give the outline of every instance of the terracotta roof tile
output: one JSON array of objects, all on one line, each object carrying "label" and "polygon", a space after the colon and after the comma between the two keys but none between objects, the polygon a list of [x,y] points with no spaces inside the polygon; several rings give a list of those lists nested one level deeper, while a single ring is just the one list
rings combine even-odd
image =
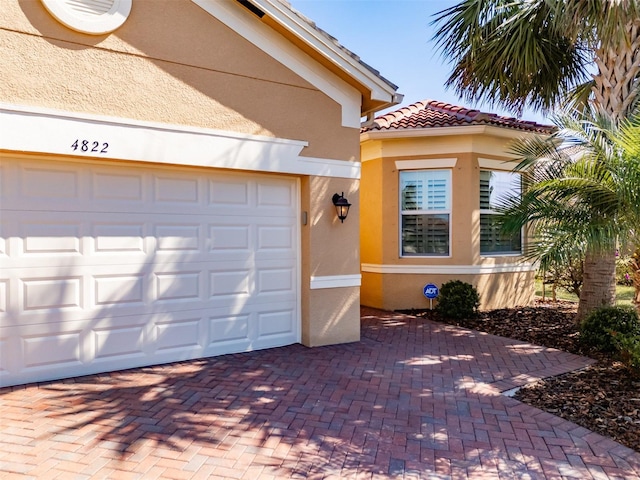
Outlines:
[{"label": "terracotta roof tile", "polygon": [[375,118],[373,124],[362,129],[361,132],[384,131],[462,126],[483,125],[489,125],[532,132],[548,134],[556,128],[550,125],[544,125],[534,122],[480,111],[433,100],[424,100],[385,114]]}]

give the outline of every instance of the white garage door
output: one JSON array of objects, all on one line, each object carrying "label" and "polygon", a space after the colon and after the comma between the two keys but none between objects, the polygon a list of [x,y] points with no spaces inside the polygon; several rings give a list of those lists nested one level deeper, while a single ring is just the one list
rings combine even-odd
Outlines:
[{"label": "white garage door", "polygon": [[0,385],[9,385],[285,345],[299,341],[298,187],[296,180],[284,177],[84,162],[5,159],[0,159]]}]

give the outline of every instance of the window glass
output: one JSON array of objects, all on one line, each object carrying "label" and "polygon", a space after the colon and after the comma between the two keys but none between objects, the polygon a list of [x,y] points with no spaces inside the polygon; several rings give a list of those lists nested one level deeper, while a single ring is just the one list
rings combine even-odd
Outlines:
[{"label": "window glass", "polygon": [[402,205],[401,210],[449,210],[449,171],[405,171],[400,174],[401,183]]},{"label": "window glass", "polygon": [[521,178],[519,174],[511,172],[493,171],[480,171],[480,254],[520,254],[522,250],[522,234],[506,235],[501,232],[500,219],[500,213],[493,210],[506,198],[521,195]]},{"label": "window glass", "polygon": [[521,179],[519,174],[510,172],[492,171],[480,171],[480,210],[490,210],[498,206],[501,200],[507,197],[517,196],[521,196]]},{"label": "window glass", "polygon": [[406,171],[400,172],[401,234],[401,255],[406,256],[448,256],[450,248],[450,232],[451,172],[446,170],[426,170],[424,171]]}]

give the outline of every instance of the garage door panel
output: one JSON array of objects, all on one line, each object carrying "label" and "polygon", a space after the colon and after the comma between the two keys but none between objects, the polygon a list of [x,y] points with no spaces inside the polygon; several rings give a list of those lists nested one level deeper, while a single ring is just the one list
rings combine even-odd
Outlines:
[{"label": "garage door panel", "polygon": [[[295,262],[291,261],[287,264],[278,260],[253,262],[250,258],[243,262],[167,262],[134,267],[130,265],[101,265],[60,268],[22,268],[24,275],[0,280],[0,326],[19,318],[23,324],[28,324],[98,317],[108,314],[114,315],[147,314],[159,309],[166,312],[199,309],[231,302],[235,305],[267,304],[280,301],[289,301],[297,297],[297,278]],[[10,302],[10,285],[15,285],[14,302]]]},{"label": "garage door panel", "polygon": [[154,225],[153,236],[155,240],[155,250],[160,253],[171,252],[200,252],[203,248],[203,244],[201,237],[202,226],[198,223],[163,223]]},{"label": "garage door panel", "polygon": [[25,167],[21,169],[18,183],[21,197],[28,201],[39,200],[45,199],[47,202],[59,200],[63,200],[67,204],[69,199],[78,200],[81,198],[81,178],[82,173],[70,166],[66,167],[58,166],[44,166],[40,166]]},{"label": "garage door panel", "polygon": [[255,336],[255,326],[250,313],[234,314],[221,312],[217,315],[208,317],[208,324],[210,331],[210,335],[207,350],[213,354],[217,354],[229,349],[239,351],[245,351],[249,349],[251,344],[251,337]]},{"label": "garage door panel", "polygon": [[251,208],[250,195],[250,186],[247,182],[232,178],[217,180],[209,180],[209,192],[208,201],[209,205],[221,207],[231,206],[236,207],[235,210],[244,209],[245,213]]},{"label": "garage door panel", "polygon": [[275,182],[271,182],[267,184],[259,183],[257,185],[257,196],[256,201],[258,206],[262,208],[266,207],[272,211],[275,212],[279,210],[280,214],[290,211],[295,193],[292,188],[290,183],[284,181],[279,183]]},{"label": "garage door panel", "polygon": [[252,235],[250,223],[240,224],[225,224],[221,222],[218,224],[208,226],[209,236],[209,253],[226,255],[230,252],[243,252],[245,253],[250,251],[251,239]]},{"label": "garage door panel", "polygon": [[210,271],[210,298],[214,300],[223,301],[232,301],[231,297],[235,297],[236,301],[243,301],[249,298],[251,294],[251,286],[250,271],[247,269],[235,269],[223,270]]},{"label": "garage door panel", "polygon": [[91,194],[92,199],[104,201],[126,202],[127,206],[133,204],[140,206],[145,202],[145,175],[140,173],[136,174],[114,173],[113,170],[106,171],[102,171],[98,168],[92,173]]},{"label": "garage door panel", "polygon": [[196,207],[204,202],[205,194],[204,190],[205,184],[198,178],[182,176],[170,176],[155,176],[153,180],[154,185],[153,190],[153,197],[154,203],[158,208],[165,209],[172,207],[182,209],[186,206]]},{"label": "garage door panel", "polygon": [[279,293],[294,293],[295,273],[293,268],[263,268],[258,270],[257,275],[257,285],[256,287],[258,295],[271,295]]},{"label": "garage door panel", "polygon": [[66,309],[82,309],[84,305],[83,285],[82,276],[69,276],[21,278],[19,291],[21,294],[18,298],[21,311],[27,312],[36,310],[45,310],[49,312]]},{"label": "garage door panel", "polygon": [[279,310],[266,311],[262,311],[257,314],[259,333],[258,337],[262,340],[267,340],[267,338],[275,336],[289,335],[293,329],[294,315],[294,311],[290,308],[284,308]]},{"label": "garage door panel", "polygon": [[128,223],[114,222],[93,223],[91,238],[93,241],[93,252],[100,254],[101,253],[146,254],[145,244],[146,232],[147,229],[145,223],[132,222]]},{"label": "garage door panel", "polygon": [[0,279],[0,314],[7,312],[8,307],[9,303],[8,299],[9,295],[9,279]]},{"label": "garage door panel", "polygon": [[156,297],[159,302],[170,302],[180,300],[195,300],[202,297],[202,288],[203,276],[201,271],[182,271],[178,272],[155,272]]},{"label": "garage door panel", "polygon": [[297,184],[291,178],[175,169],[112,166],[103,162],[87,163],[3,159],[1,171],[0,282],[0,384],[7,385],[284,345],[299,341],[298,243]]},{"label": "garage door panel", "polygon": [[74,222],[48,215],[43,219],[44,215],[40,218],[34,218],[29,222],[23,222],[18,242],[19,247],[18,254],[43,256],[48,254],[57,256],[82,255],[82,246],[83,226],[81,222]]}]

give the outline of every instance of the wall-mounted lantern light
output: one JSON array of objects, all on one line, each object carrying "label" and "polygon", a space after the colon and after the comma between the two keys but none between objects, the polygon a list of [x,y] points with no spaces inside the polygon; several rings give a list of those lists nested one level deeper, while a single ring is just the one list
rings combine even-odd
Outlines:
[{"label": "wall-mounted lantern light", "polygon": [[332,198],[333,203],[336,209],[336,213],[342,224],[346,218],[348,214],[349,209],[351,205],[348,201],[344,196],[344,192],[340,194],[335,193]]}]

